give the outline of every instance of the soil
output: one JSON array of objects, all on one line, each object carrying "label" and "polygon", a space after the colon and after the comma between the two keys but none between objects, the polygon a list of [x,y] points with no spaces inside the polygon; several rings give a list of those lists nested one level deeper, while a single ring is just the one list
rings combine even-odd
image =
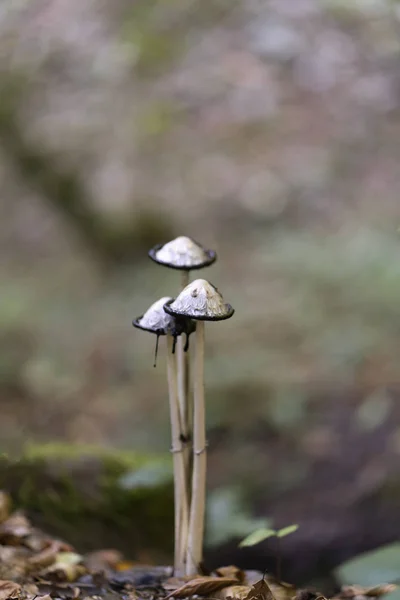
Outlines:
[{"label": "soil", "polygon": [[[174,575],[172,568],[141,565],[126,561],[120,552],[112,549],[102,550],[84,555],[79,554],[73,546],[59,539],[54,538],[35,528],[21,512],[12,511],[12,501],[6,492],[0,492],[0,600],[65,600],[69,599],[86,600],[94,599],[115,600],[147,600],[176,598],[181,599],[195,596],[218,600],[226,600],[230,598],[237,600],[315,600],[322,595],[312,590],[300,590],[287,583],[279,582],[256,571],[244,571],[234,566],[222,567],[207,575],[201,573],[188,577]],[[334,598],[350,600],[355,597],[359,600],[381,596],[397,586],[381,586],[369,590],[354,586],[340,591]]]}]

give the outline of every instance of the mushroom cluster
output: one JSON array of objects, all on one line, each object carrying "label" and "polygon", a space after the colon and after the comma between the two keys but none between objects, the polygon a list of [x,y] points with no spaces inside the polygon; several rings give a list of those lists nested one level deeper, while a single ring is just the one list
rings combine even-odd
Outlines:
[{"label": "mushroom cluster", "polygon": [[[217,258],[215,251],[206,249],[190,238],[181,236],[163,245],[158,245],[149,251],[150,258],[158,264],[182,271],[182,290],[176,298],[164,297],[156,302],[140,317],[132,322],[134,326],[157,335],[156,354],[159,336],[167,336],[167,366],[174,476],[175,520],[175,542],[174,567],[177,574],[192,575],[196,573],[202,560],[206,490],[206,433],[204,379],[204,321],[216,321],[228,319],[233,315],[234,309],[226,303],[217,288],[206,280],[198,279],[189,283],[189,272],[211,265]],[[189,335],[195,332],[196,341],[193,367],[193,398],[190,393]],[[183,334],[187,338],[183,344]]]}]

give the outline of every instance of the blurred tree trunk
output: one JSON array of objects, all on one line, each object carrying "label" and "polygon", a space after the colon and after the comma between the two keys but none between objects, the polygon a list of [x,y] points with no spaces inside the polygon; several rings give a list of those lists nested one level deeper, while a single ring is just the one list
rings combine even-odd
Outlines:
[{"label": "blurred tree trunk", "polygon": [[65,217],[78,233],[84,242],[103,263],[112,265],[121,264],[133,260],[142,249],[142,245],[148,246],[159,241],[165,227],[165,221],[153,211],[141,212],[137,218],[127,218],[122,226],[109,223],[87,200],[88,195],[81,177],[79,173],[60,164],[59,160],[49,152],[34,143],[25,135],[18,116],[18,110],[22,93],[26,94],[26,84],[19,77],[3,77],[0,86],[0,93],[2,100],[0,107],[0,142],[9,160],[19,174],[23,183],[39,192],[45,201]]}]

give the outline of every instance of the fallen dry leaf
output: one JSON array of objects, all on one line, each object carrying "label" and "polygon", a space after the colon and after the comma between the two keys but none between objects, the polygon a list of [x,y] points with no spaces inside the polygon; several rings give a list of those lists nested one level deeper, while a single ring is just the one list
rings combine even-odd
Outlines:
[{"label": "fallen dry leaf", "polygon": [[22,590],[20,585],[12,581],[0,580],[0,600],[9,600],[20,599]]},{"label": "fallen dry leaf", "polygon": [[26,548],[19,546],[0,546],[0,580],[14,580],[18,581],[26,574],[28,566],[27,561],[28,552]]},{"label": "fallen dry leaf", "polygon": [[[49,595],[53,599],[73,600],[82,596],[82,592],[81,588],[74,584],[67,583],[63,582],[60,583],[56,582],[49,582],[41,581],[37,583],[39,589],[39,593],[43,596]],[[29,600],[37,600],[36,598]]]},{"label": "fallen dry leaf", "polygon": [[56,540],[49,544],[46,548],[39,553],[35,554],[28,559],[29,565],[36,568],[43,568],[48,567],[53,564],[56,560],[61,547],[62,547],[62,543]]},{"label": "fallen dry leaf", "polygon": [[193,576],[185,576],[187,575],[179,576],[173,576],[168,578],[167,580],[163,581],[163,587],[167,592],[176,590],[181,587],[188,582],[199,577],[199,575],[197,574]]},{"label": "fallen dry leaf", "polygon": [[103,550],[97,551],[89,553],[85,558],[85,564],[90,571],[94,571],[98,572],[116,568],[118,564],[122,563],[123,559],[123,556],[121,552],[115,549],[105,549]]},{"label": "fallen dry leaf", "polygon": [[169,594],[166,598],[166,600],[170,598],[186,598],[194,595],[205,596],[211,595],[225,587],[231,586],[237,583],[237,579],[225,577],[219,577],[203,576],[191,580]]},{"label": "fallen dry leaf", "polygon": [[269,586],[264,578],[263,578],[254,584],[251,588],[245,600],[276,600]]},{"label": "fallen dry leaf", "polygon": [[87,573],[87,568],[82,564],[83,558],[81,555],[71,552],[59,552],[56,556],[54,562],[46,568],[40,571],[39,575],[51,581],[60,582],[73,582],[83,575]]},{"label": "fallen dry leaf", "polygon": [[31,524],[28,520],[22,513],[16,512],[0,525],[0,543],[7,545],[20,545],[26,537],[28,537],[32,530]]},{"label": "fallen dry leaf", "polygon": [[343,586],[339,595],[340,598],[353,598],[357,596],[375,597],[379,597],[383,595],[387,594],[396,590],[397,586],[394,584],[385,584],[367,588],[356,585],[347,586]]},{"label": "fallen dry leaf", "polygon": [[124,572],[130,570],[135,567],[137,563],[133,561],[123,560],[115,564],[114,569],[118,572]]},{"label": "fallen dry leaf", "polygon": [[319,593],[311,590],[303,589],[298,589],[293,599],[294,600],[327,600],[326,598]]},{"label": "fallen dry leaf", "polygon": [[360,595],[365,595],[364,590],[365,589],[360,586],[356,585],[350,585],[346,586],[343,586],[339,594],[341,598],[353,598]]},{"label": "fallen dry leaf", "polygon": [[32,583],[26,583],[22,586],[24,591],[28,596],[29,598],[33,598],[40,597],[38,586]]},{"label": "fallen dry leaf", "polygon": [[391,593],[398,589],[398,586],[395,584],[384,584],[376,586],[366,589],[364,592],[365,595],[369,597],[377,597]]},{"label": "fallen dry leaf", "polygon": [[275,600],[291,600],[296,594],[296,589],[293,585],[283,581],[277,581],[273,576],[269,575],[264,577],[264,578],[270,589],[272,593]]},{"label": "fallen dry leaf", "polygon": [[246,600],[251,590],[251,586],[245,585],[233,585],[228,587],[218,590],[213,596],[219,600]]}]

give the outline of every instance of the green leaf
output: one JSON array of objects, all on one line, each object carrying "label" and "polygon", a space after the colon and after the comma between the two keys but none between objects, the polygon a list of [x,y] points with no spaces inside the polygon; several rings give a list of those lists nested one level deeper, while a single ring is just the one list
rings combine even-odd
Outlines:
[{"label": "green leaf", "polygon": [[232,487],[225,487],[213,490],[210,494],[207,501],[207,519],[206,534],[207,544],[211,546],[215,546],[233,538],[242,538],[248,531],[257,530],[262,527],[265,528],[270,524],[269,520],[264,518],[255,518],[246,504],[239,489]]},{"label": "green leaf", "polygon": [[279,530],[275,533],[278,538],[282,538],[293,533],[298,530],[299,526],[298,524],[294,524],[289,526],[288,526]]},{"label": "green leaf", "polygon": [[239,543],[239,547],[246,547],[253,546],[271,537],[276,536],[276,531],[272,529],[266,528],[260,528],[247,536]]},{"label": "green leaf", "polygon": [[400,543],[395,543],[381,547],[376,550],[365,553],[343,564],[336,569],[335,573],[342,584],[356,584],[367,587],[372,587],[384,583],[394,583],[400,580]]}]

